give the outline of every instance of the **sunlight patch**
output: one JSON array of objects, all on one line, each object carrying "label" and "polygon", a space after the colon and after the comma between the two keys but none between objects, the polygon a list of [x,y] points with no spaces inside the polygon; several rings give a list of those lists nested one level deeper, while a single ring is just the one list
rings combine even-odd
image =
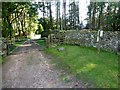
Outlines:
[{"label": "sunlight patch", "polygon": [[91,63],[89,64],[88,64],[84,67],[78,70],[77,71],[78,74],[82,73],[81,72],[85,73],[83,72],[88,72],[92,70],[96,67],[96,64]]},{"label": "sunlight patch", "polygon": [[32,44],[27,44],[23,45],[19,45],[22,47],[32,46],[30,45]]}]

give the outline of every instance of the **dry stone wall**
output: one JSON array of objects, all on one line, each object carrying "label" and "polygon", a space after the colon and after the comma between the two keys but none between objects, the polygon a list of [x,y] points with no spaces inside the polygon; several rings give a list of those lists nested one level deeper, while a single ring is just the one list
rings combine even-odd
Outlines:
[{"label": "dry stone wall", "polygon": [[82,31],[76,30],[78,31],[74,30],[71,30],[67,31],[63,34],[65,34],[64,37],[65,35],[64,43],[69,44],[81,45],[85,46],[89,46],[96,47],[101,46],[99,47],[108,51],[118,52],[116,51],[120,50],[118,48],[118,43],[120,43],[120,39],[118,37],[118,31],[113,32],[109,31],[105,31],[103,32],[103,36],[101,38],[99,44],[97,41],[97,33],[99,32],[95,31],[83,30]]}]

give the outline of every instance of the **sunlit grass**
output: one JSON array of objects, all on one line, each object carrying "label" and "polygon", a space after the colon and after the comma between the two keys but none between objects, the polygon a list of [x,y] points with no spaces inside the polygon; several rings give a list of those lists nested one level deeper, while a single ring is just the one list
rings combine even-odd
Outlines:
[{"label": "sunlit grass", "polygon": [[[45,51],[53,56],[52,60],[54,64],[58,67],[60,67],[66,70],[72,74],[74,74],[77,78],[90,83],[94,85],[95,87],[106,88],[117,88],[118,86],[118,57],[115,53],[103,51],[103,49],[98,55],[97,50],[97,49],[90,47],[74,46],[66,45],[63,45],[52,48],[46,49]],[[57,49],[59,47],[63,47],[67,50],[59,52]]]}]

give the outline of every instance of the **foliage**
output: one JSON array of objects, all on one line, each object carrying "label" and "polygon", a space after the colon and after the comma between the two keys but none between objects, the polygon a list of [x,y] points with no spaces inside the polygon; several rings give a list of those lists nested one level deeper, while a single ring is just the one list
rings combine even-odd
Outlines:
[{"label": "foliage", "polygon": [[71,9],[69,11],[70,16],[69,14],[69,20],[71,29],[76,29],[80,27],[76,25],[79,24],[79,5],[74,2],[71,2],[73,3],[69,3],[71,4],[69,5]]},{"label": "foliage", "polygon": [[[91,84],[96,87],[101,88],[118,88],[118,56],[115,54],[110,52],[102,51],[98,54],[97,53],[97,49],[95,48],[90,47],[76,46],[65,45],[61,45],[53,48],[50,48],[46,49],[46,52],[53,56],[52,61],[57,67],[60,67],[64,69],[70,73],[73,73],[71,74],[76,75],[77,78],[87,82]],[[56,49],[60,47],[64,47],[65,49],[65,51],[64,52],[60,52]]]},{"label": "foliage", "polygon": [[39,34],[44,31],[43,27],[40,23],[39,25],[37,34]]},{"label": "foliage", "polygon": [[119,27],[120,20],[118,18],[120,15],[119,10],[120,12],[120,2],[90,2],[90,5],[88,7],[88,17],[87,21],[88,19],[88,23],[87,25],[89,24],[90,26],[88,27],[94,29],[92,30],[97,29],[97,30],[100,29],[101,26],[103,30],[116,31],[118,31],[120,26]]},{"label": "foliage", "polygon": [[44,30],[49,30],[50,28],[50,22],[49,18],[40,18],[39,20],[39,24],[41,24],[42,25]]},{"label": "foliage", "polygon": [[41,37],[48,37],[48,36],[50,32],[51,31],[46,31],[48,30],[44,31],[41,33]]},{"label": "foliage", "polygon": [[54,30],[58,27],[55,25],[53,25]]},{"label": "foliage", "polygon": [[30,35],[31,31],[34,32],[35,32],[36,29],[37,31],[37,10],[36,5],[35,5],[30,2],[3,2],[2,5],[2,22],[3,20],[2,33],[3,37],[8,38],[10,39],[15,38],[16,35],[19,35],[19,37],[21,36],[25,36]]},{"label": "foliage", "polygon": [[[50,32],[51,26],[50,22],[51,24],[50,19],[51,18],[40,18],[39,20],[38,18],[39,24],[41,24],[43,27],[44,31],[42,33],[41,31],[41,36],[44,37],[48,37],[48,36]],[[53,18],[52,22],[53,20],[52,24],[53,26],[52,25],[52,29],[53,31],[56,27],[53,17],[52,20]]]}]

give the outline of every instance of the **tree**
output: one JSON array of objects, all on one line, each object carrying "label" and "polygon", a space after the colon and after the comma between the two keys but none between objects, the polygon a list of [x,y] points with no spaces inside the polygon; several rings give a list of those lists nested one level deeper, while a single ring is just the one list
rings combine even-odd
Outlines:
[{"label": "tree", "polygon": [[50,15],[50,29],[53,29],[53,24],[52,13],[51,6],[51,2],[49,2],[49,6],[48,7]]},{"label": "tree", "polygon": [[56,25],[57,23],[56,27],[57,29],[61,29],[58,27],[60,26],[59,21],[60,23],[60,2],[57,2],[56,5],[56,13],[57,11],[56,16]]},{"label": "tree", "polygon": [[95,30],[95,21],[96,9],[96,2],[93,3],[93,7],[92,18],[92,29]]},{"label": "tree", "polygon": [[78,2],[76,3],[77,2],[72,2],[71,4],[70,2],[69,9],[69,20],[71,29],[77,29],[77,25],[79,25],[79,6]]},{"label": "tree", "polygon": [[[3,27],[2,34],[3,32],[3,37],[10,39],[10,40],[15,37],[16,34],[20,35],[18,36],[20,37],[21,35],[25,36],[31,33],[28,32],[34,31],[35,32],[37,24],[36,18],[37,20],[37,9],[36,5],[30,2],[3,2],[2,5],[3,3],[2,9],[2,13]],[[34,28],[32,28],[33,26],[34,24]]]},{"label": "tree", "polygon": [[88,13],[87,13],[89,17],[88,16],[88,20],[87,18],[89,25],[90,23],[90,28],[94,29],[92,30],[98,29],[96,30],[100,29],[101,26],[103,29],[104,30],[110,30],[114,31],[119,30],[118,27],[119,29],[119,24],[117,23],[120,23],[119,19],[118,18],[120,14],[119,13],[118,14],[119,10],[120,5],[119,7],[120,1],[119,3],[117,2],[91,2],[89,6],[88,7]]},{"label": "tree", "polygon": [[66,0],[63,0],[63,20],[62,18],[63,24],[62,22],[63,26],[62,24],[63,27],[63,30],[66,30]]},{"label": "tree", "polygon": [[38,29],[37,34],[42,34],[40,33],[44,31],[42,24],[39,24],[39,28]]}]

